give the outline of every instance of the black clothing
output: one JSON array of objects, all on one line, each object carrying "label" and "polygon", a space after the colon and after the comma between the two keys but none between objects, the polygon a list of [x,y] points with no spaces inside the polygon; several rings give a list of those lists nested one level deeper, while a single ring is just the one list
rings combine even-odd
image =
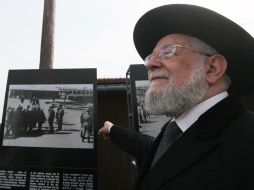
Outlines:
[{"label": "black clothing", "polygon": [[161,137],[160,135],[153,141],[149,138],[137,132],[132,131],[119,127],[114,126],[111,128],[110,135],[112,141],[126,151],[137,158],[139,166],[138,177],[136,185],[136,189],[141,190],[184,190],[188,189],[209,190],[249,190],[254,189],[254,113],[246,111],[242,105],[235,99],[231,97],[228,97],[215,105],[202,115],[199,118],[193,125],[184,132],[181,136],[158,161],[152,168],[150,167],[156,150]]}]

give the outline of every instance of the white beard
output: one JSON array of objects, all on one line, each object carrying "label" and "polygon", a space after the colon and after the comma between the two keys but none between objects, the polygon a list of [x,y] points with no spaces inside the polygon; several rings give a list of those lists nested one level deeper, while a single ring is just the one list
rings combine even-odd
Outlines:
[{"label": "white beard", "polygon": [[[184,85],[180,87],[176,87],[174,83],[170,80],[170,76],[168,76],[169,81],[166,85],[164,89],[160,90],[154,90],[152,82],[150,85],[145,95],[145,108],[150,114],[159,115],[164,114],[168,114],[171,116],[176,116],[181,114],[197,104],[201,102],[208,89],[208,85],[205,80],[204,69],[201,63],[196,63],[196,67],[190,75],[190,77],[186,79],[186,81]],[[157,70],[155,75],[160,75],[164,76],[169,74],[164,72],[159,74]]]}]

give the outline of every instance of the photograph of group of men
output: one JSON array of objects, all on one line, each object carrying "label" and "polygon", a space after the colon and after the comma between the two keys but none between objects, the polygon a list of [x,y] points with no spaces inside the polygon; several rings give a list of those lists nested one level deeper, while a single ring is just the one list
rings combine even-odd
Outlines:
[{"label": "photograph of group of men", "polygon": [[[93,143],[94,120],[93,111],[93,90],[92,85],[85,85],[10,85],[5,119],[3,139],[3,145],[14,146],[30,146],[53,147],[76,148],[91,148],[94,146],[84,146],[84,143]],[[35,142],[31,144],[31,140],[27,140],[33,138]],[[52,135],[56,135],[53,138]]]},{"label": "photograph of group of men", "polygon": [[145,109],[145,94],[147,90],[149,85],[149,81],[147,80],[138,80],[136,81],[135,82],[136,92],[137,108],[138,116],[139,132],[146,134],[153,137],[156,137],[159,133],[161,129],[161,126],[163,126],[163,121],[164,123],[169,120],[169,117],[166,115],[152,115],[147,113]]},{"label": "photograph of group of men", "polygon": [[[47,119],[44,110],[41,108],[39,103],[35,104],[31,104],[27,105],[25,109],[20,103],[16,108],[14,107],[8,107],[7,110],[6,114],[7,114],[6,118],[5,127],[6,129],[4,134],[6,138],[16,138],[22,136],[38,134],[47,133],[53,133],[54,131],[54,120],[57,125],[58,126],[56,130],[58,131],[62,130],[64,111],[61,104],[60,103],[57,107],[57,111],[55,113],[54,109],[54,105],[51,105],[48,110],[48,117]],[[45,127],[43,131],[42,128],[43,124],[47,121],[48,121],[49,129]]]}]

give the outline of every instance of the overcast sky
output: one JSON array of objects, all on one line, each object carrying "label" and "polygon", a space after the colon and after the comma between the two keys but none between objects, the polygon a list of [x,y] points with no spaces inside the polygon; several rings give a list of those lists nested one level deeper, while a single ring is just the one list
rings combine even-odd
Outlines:
[{"label": "overcast sky", "polygon": [[[229,0],[137,0],[56,0],[56,8],[54,68],[97,68],[97,72],[98,78],[114,78],[125,77],[126,72],[130,64],[142,64],[143,62],[136,52],[132,39],[132,34],[135,23],[144,13],[152,8],[165,4],[182,3],[200,5],[214,10],[231,19],[243,27],[254,37],[254,0],[248,0],[235,1]],[[8,71],[10,69],[39,69],[40,45],[42,25],[43,7],[43,0],[0,0],[0,62],[1,66],[0,85],[0,118],[2,115],[3,107]]]}]

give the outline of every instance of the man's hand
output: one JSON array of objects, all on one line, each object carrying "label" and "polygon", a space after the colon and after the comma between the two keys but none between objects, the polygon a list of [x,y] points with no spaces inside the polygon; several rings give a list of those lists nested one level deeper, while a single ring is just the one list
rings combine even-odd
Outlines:
[{"label": "man's hand", "polygon": [[109,139],[109,134],[110,130],[113,125],[114,124],[108,121],[105,121],[103,127],[99,129],[98,135],[102,136],[104,139]]}]

